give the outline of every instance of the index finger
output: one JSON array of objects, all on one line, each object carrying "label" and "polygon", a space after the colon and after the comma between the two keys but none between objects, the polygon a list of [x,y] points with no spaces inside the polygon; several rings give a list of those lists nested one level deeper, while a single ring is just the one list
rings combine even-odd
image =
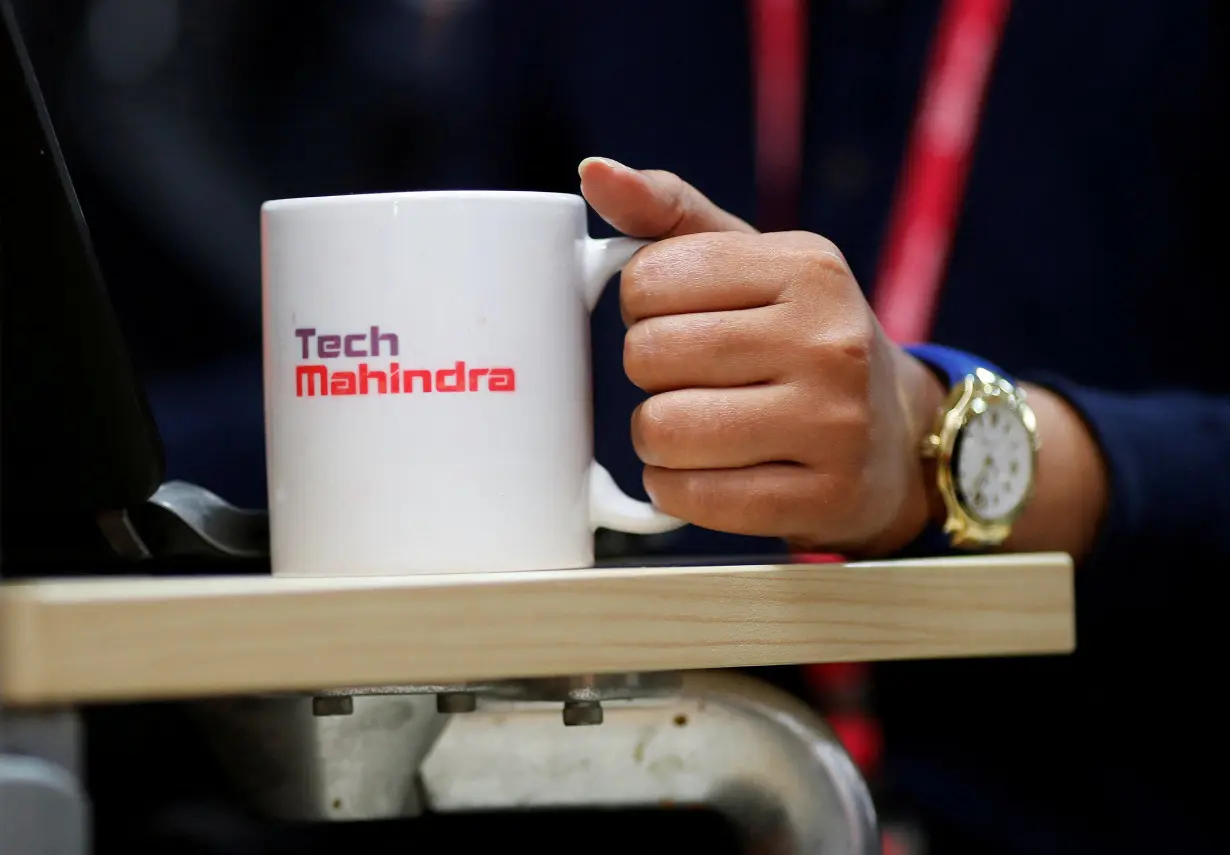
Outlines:
[{"label": "index finger", "polygon": [[642,248],[624,268],[620,282],[620,304],[625,323],[630,325],[643,319],[667,315],[741,310],[768,306],[777,302],[799,273],[789,251],[775,236],[732,232],[713,232],[667,239]]}]

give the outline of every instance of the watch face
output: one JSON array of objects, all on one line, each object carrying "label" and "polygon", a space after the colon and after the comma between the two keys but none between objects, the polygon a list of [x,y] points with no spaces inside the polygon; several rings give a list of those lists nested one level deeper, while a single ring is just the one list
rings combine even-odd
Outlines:
[{"label": "watch face", "polygon": [[953,453],[954,469],[960,498],[966,509],[984,522],[994,522],[1008,518],[1018,510],[1028,494],[1033,475],[1033,456],[1030,436],[1021,418],[1014,409],[1002,405],[992,405],[981,412],[971,413],[960,434]]}]

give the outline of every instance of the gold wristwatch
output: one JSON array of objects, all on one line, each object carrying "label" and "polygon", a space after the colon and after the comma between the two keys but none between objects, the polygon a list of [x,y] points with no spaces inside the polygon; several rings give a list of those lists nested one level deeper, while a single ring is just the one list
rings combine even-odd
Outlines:
[{"label": "gold wristwatch", "polygon": [[976,549],[997,546],[1005,541],[1033,493],[1040,441],[1034,414],[1026,401],[1025,391],[1014,384],[1002,370],[965,353],[934,345],[918,345],[905,348],[940,377],[950,390],[923,445],[921,454],[935,461],[935,479],[947,513],[942,529],[950,546]]}]

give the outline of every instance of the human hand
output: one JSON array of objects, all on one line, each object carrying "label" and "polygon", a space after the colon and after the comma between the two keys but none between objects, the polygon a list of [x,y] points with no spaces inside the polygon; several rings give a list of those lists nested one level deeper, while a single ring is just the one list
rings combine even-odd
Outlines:
[{"label": "human hand", "polygon": [[669,172],[637,171],[605,159],[589,158],[581,164],[582,193],[597,213],[626,235],[659,239],[639,252],[622,271],[621,309],[627,325],[623,365],[631,381],[651,395],[632,415],[632,440],[645,466],[644,487],[662,511],[701,526],[734,533],[784,538],[800,548],[836,550],[855,555],[886,554],[906,544],[920,532],[938,504],[924,472],[919,445],[944,394],[939,382],[919,363],[884,335],[838,247],[823,237],[806,232],[760,233]]}]

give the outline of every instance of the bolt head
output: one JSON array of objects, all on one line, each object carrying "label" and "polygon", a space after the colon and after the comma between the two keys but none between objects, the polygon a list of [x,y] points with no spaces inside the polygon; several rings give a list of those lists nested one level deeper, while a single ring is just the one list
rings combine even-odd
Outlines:
[{"label": "bolt head", "polygon": [[604,719],[603,709],[601,703],[594,701],[569,701],[564,704],[562,716],[565,726],[590,726],[602,724]]},{"label": "bolt head", "polygon": [[348,696],[325,696],[313,698],[312,705],[313,715],[319,717],[344,716],[353,714],[353,698]]},{"label": "bolt head", "polygon": [[448,692],[436,695],[436,705],[438,713],[447,714],[461,714],[474,712],[477,707],[477,696],[471,692]]}]

